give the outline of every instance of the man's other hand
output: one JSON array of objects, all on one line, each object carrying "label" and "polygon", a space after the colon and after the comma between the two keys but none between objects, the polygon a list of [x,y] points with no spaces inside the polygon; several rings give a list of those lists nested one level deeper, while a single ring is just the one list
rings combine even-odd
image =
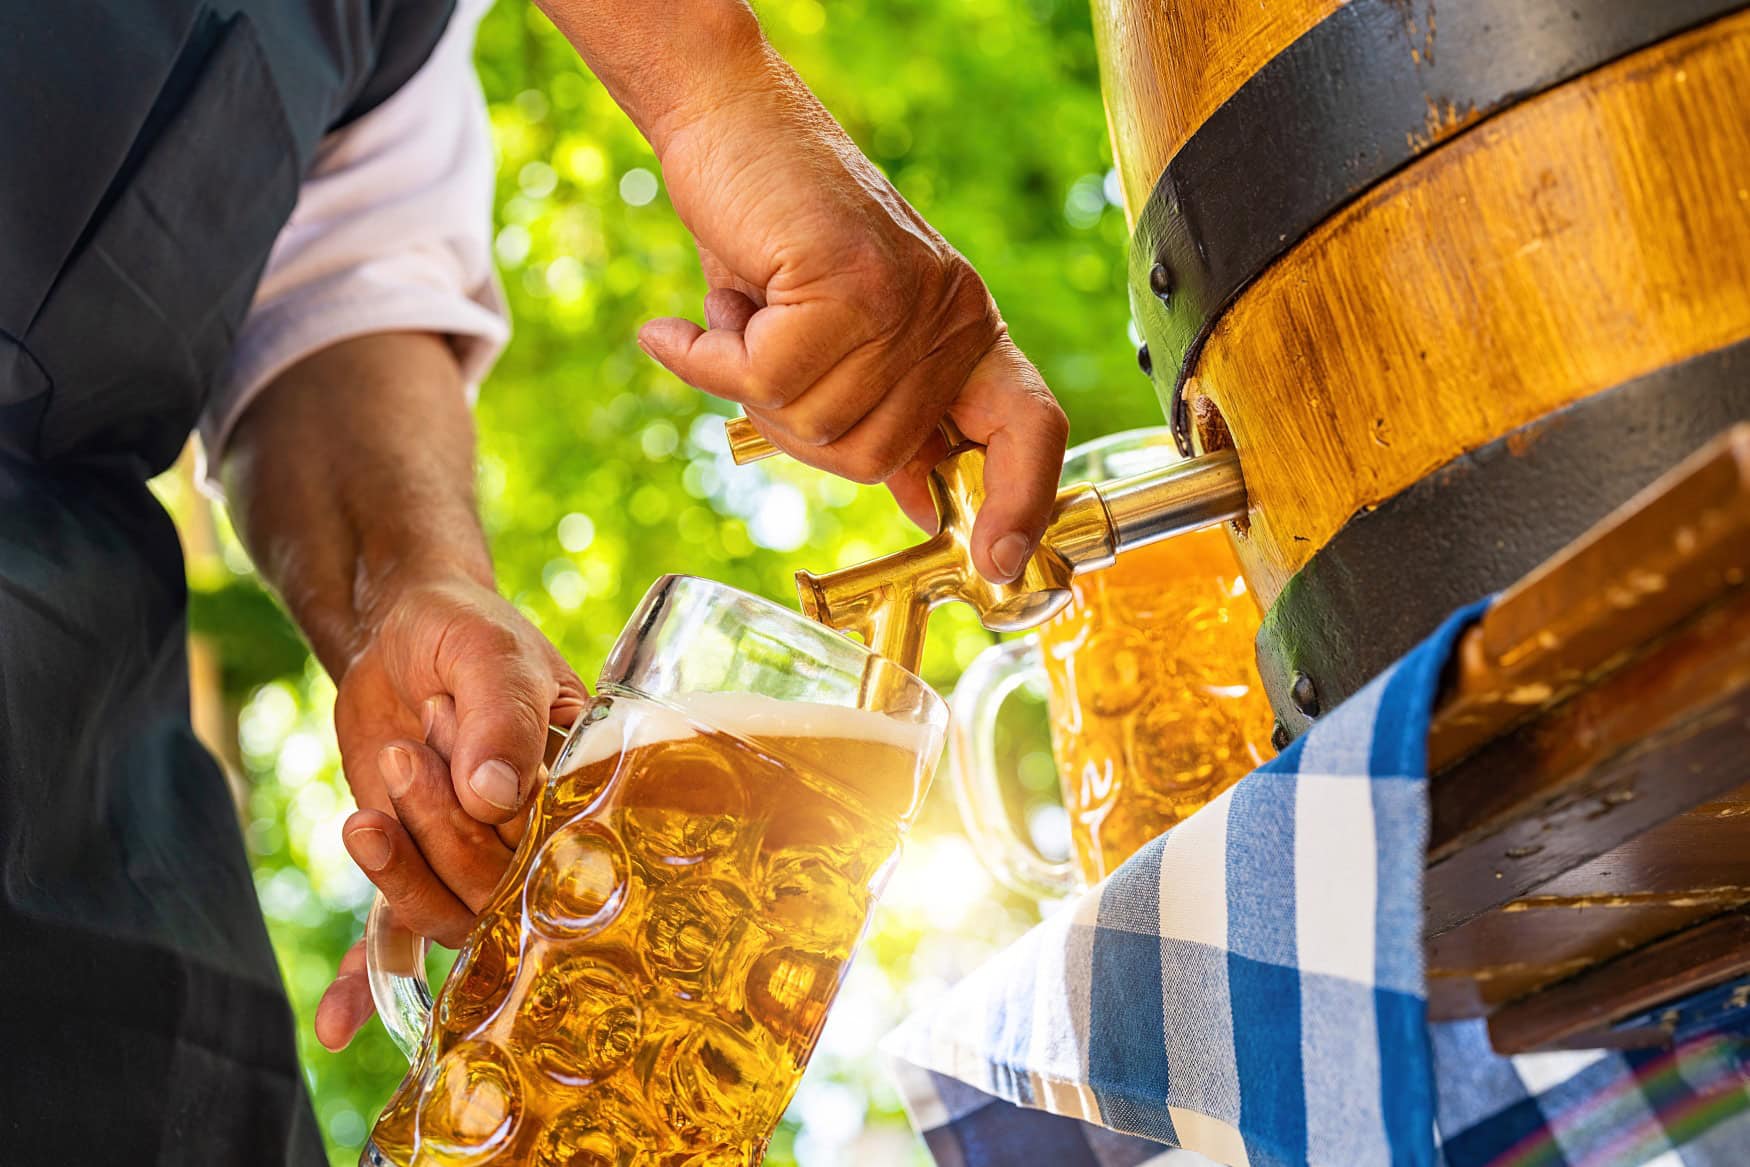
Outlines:
[{"label": "man's other hand", "polygon": [[859,482],[886,482],[911,518],[930,530],[936,521],[926,486],[927,472],[944,451],[934,431],[945,415],[968,437],[988,446],[987,497],[972,534],[975,565],[985,577],[1004,582],[1018,574],[1044,531],[1056,490],[1068,430],[1066,418],[1035,368],[1013,343],[992,298],[974,268],[911,208],[781,61],[769,54],[742,87],[693,112],[683,108],[652,128],[672,202],[698,243],[708,286],[704,328],[682,317],[653,320],[640,332],[641,347],[687,383],[741,405],[763,434],[798,460]]},{"label": "man's other hand", "polygon": [[[568,725],[583,711],[587,690],[546,639],[503,598],[470,578],[412,585],[382,606],[373,634],[340,678],[334,718],[346,776],[360,808],[343,826],[345,846],[405,926],[448,947],[459,947],[502,877],[527,821],[551,724]],[[317,1036],[331,1049],[343,1048],[373,1012],[359,949],[354,949],[317,1010]]]}]

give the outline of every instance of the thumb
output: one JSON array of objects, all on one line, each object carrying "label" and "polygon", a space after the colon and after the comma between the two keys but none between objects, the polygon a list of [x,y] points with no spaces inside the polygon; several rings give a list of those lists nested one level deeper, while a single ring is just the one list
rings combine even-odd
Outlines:
[{"label": "thumb", "polygon": [[456,705],[456,742],[451,754],[451,775],[457,798],[466,813],[482,822],[501,823],[512,819],[535,787],[544,752],[550,715],[561,688],[551,673],[521,644],[502,652],[470,651],[464,644],[452,660],[440,663],[440,673]]}]

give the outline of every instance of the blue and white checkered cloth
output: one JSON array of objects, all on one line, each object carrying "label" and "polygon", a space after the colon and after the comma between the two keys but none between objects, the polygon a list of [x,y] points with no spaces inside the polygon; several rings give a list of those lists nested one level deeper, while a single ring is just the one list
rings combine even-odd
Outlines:
[{"label": "blue and white checkered cloth", "polygon": [[909,1109],[940,1167],[1203,1167],[1436,1167],[1750,1167],[1750,1036],[1728,1026],[1690,1037],[1673,1050],[1633,1053],[1591,1051],[1502,1058],[1491,1052],[1482,1022],[1428,1024],[1422,942],[1422,874],[1427,841],[1426,735],[1440,673],[1459,634],[1481,608],[1456,613],[1438,632],[1262,767],[912,1018],[884,1043]]}]

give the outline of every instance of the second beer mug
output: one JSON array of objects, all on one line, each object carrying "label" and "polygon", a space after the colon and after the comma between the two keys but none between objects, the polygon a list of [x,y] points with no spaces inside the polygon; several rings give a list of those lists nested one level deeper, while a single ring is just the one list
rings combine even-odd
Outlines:
[{"label": "second beer mug", "polygon": [[[1274,719],[1252,660],[1259,619],[1223,530],[1217,526],[1128,552],[1107,569],[1074,577],[1072,603],[1032,636],[993,646],[972,662],[954,693],[950,757],[957,798],[969,833],[987,866],[1011,888],[1040,897],[1062,896],[1099,881],[1147,842],[1195,811],[1269,756]],[[1070,828],[1072,861],[1051,863],[1018,836],[1011,823],[996,757],[995,727],[999,708],[1016,689],[1038,677],[1046,681],[1053,748]],[[1097,481],[1154,470],[1179,458],[1168,429],[1113,434],[1069,451],[1062,482]]]},{"label": "second beer mug", "polygon": [[511,868],[468,939],[433,1007],[421,972],[424,945],[389,924],[381,900],[366,929],[372,990],[385,1022],[414,1065],[380,1116],[361,1163],[374,1165],[612,1167],[629,1163],[741,1167],[757,1163],[795,1088],[939,755],[947,709],[921,680],[801,615],[714,583],[671,575],[651,588],[604,666],[596,697],[558,755]]}]

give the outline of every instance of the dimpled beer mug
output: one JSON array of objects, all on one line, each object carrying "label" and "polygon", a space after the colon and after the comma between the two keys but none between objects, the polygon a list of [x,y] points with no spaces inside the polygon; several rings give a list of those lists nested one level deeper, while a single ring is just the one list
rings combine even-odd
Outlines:
[{"label": "dimpled beer mug", "polygon": [[595,698],[554,761],[513,864],[462,949],[433,1006],[422,975],[423,944],[393,926],[381,900],[366,927],[372,992],[387,1026],[414,1064],[380,1116],[360,1163],[404,1167],[662,1167],[755,1165],[792,1094],[941,751],[947,707],[920,679],[801,615],[713,582],[668,575],[651,589],[619,638],[601,674]]},{"label": "dimpled beer mug", "polygon": [[[955,692],[949,768],[966,827],[987,866],[1009,886],[1033,896],[1057,897],[1098,882],[1143,845],[1195,811],[1268,757],[1274,717],[1252,660],[1258,617],[1223,529],[1213,527],[1125,552],[1109,568],[1073,577],[1071,603],[1031,636],[987,648],[966,671]],[[1015,690],[1042,677],[1046,684],[1052,744],[1070,828],[1071,862],[1051,863],[1019,837],[1008,814],[996,759],[995,730],[999,708]],[[1118,433],[1078,447],[1066,457],[1062,482],[1099,481],[1142,473],[1179,460],[1169,429]]]}]

